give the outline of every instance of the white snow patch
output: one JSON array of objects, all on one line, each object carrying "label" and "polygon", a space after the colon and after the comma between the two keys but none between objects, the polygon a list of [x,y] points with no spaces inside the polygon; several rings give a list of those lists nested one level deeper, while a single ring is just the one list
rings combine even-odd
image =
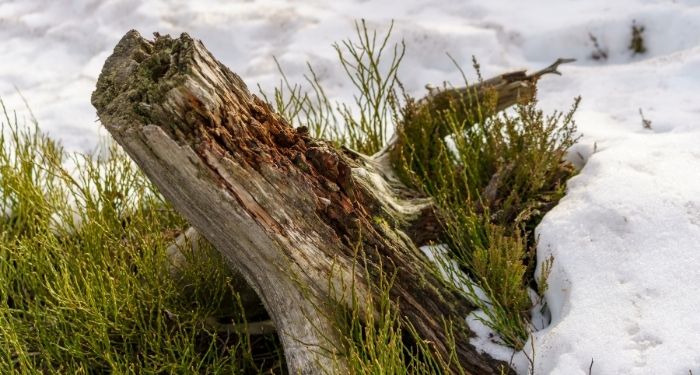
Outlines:
[{"label": "white snow patch", "polygon": [[490,328],[483,323],[484,320],[488,320],[487,315],[481,310],[474,310],[466,319],[469,326],[472,331],[476,336],[470,340],[470,343],[480,350],[482,352],[488,353],[493,358],[509,363],[514,362],[516,359],[514,350],[506,346],[498,344],[498,338]]}]

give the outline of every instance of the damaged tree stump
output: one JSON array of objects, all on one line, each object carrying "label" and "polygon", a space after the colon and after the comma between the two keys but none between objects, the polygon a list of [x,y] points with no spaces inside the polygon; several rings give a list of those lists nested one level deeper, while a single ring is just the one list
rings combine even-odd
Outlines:
[{"label": "damaged tree stump", "polygon": [[[201,43],[184,34],[179,39],[156,35],[155,41],[148,41],[132,30],[122,38],[103,67],[92,101],[104,126],[171,203],[220,252],[231,267],[237,271],[262,301],[279,334],[290,373],[342,373],[346,369],[341,339],[332,319],[334,308],[351,305],[353,292],[361,302],[371,293],[377,293],[376,278],[382,273],[396,276],[389,295],[402,317],[445,363],[457,360],[469,374],[496,374],[513,371],[507,365],[477,351],[468,341],[473,334],[464,320],[473,307],[434,273],[431,264],[416,246],[436,238],[439,228],[431,200],[407,188],[395,176],[388,156],[394,144],[375,156],[365,156],[310,137],[305,128],[293,128],[267,104],[250,93],[240,78],[216,60]],[[535,76],[523,75],[502,84],[509,93],[507,106],[534,93]],[[454,335],[455,353],[448,345],[450,335]]]}]

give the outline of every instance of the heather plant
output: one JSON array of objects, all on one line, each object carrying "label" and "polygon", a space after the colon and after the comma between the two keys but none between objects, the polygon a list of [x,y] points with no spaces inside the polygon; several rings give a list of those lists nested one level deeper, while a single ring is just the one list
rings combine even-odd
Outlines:
[{"label": "heather plant", "polygon": [[452,256],[465,272],[463,276],[471,279],[486,292],[489,300],[486,304],[469,291],[470,298],[492,318],[484,322],[499,333],[503,343],[520,350],[527,338],[530,301],[528,288],[537,288],[534,274],[536,238],[533,231],[546,212],[553,207],[565,193],[566,180],[575,174],[573,166],[565,160],[566,153],[576,140],[573,115],[578,105],[578,98],[569,111],[547,116],[532,103],[516,106],[512,111],[495,113],[496,92],[479,93],[466,89],[460,95],[426,106],[411,100],[403,109],[403,123],[399,130],[400,141],[405,145],[396,166],[406,182],[422,190],[434,198],[439,208],[446,234],[444,240],[449,246]]}]

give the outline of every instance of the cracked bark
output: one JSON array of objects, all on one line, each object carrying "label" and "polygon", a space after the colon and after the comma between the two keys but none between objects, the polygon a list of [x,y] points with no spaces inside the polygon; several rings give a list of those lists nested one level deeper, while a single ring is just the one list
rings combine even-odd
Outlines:
[{"label": "cracked bark", "polygon": [[[376,291],[374,278],[381,272],[396,276],[390,295],[401,315],[431,347],[435,354],[446,360],[451,356],[445,322],[450,320],[456,345],[456,358],[468,373],[485,374],[513,372],[507,365],[477,351],[468,341],[472,334],[464,319],[473,308],[434,274],[428,261],[416,246],[436,238],[440,229],[430,200],[405,187],[393,173],[390,158],[394,143],[375,156],[364,156],[350,150],[334,148],[324,141],[311,138],[304,128],[293,128],[264,102],[250,93],[241,79],[215,59],[200,42],[184,34],[176,39],[156,34],[155,41],[148,41],[132,30],[123,37],[104,66],[91,100],[104,126],[173,205],[221,254],[231,267],[239,273],[262,302],[273,321],[282,342],[290,373],[343,373],[346,369],[339,333],[329,318],[338,305],[349,306],[351,286],[360,298]],[[487,83],[504,91],[503,106],[532,97],[537,76],[503,76]],[[369,269],[368,274],[354,266],[358,248]],[[458,91],[445,90],[426,98],[428,104]]]}]

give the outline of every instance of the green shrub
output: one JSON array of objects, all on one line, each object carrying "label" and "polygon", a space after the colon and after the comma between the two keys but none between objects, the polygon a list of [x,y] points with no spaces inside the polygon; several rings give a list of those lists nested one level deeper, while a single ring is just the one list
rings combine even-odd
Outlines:
[{"label": "green shrub", "polygon": [[439,208],[446,231],[445,241],[463,270],[487,293],[492,304],[483,304],[472,294],[472,300],[498,321],[492,320],[484,322],[498,332],[505,344],[520,350],[528,335],[527,319],[530,305],[527,287],[534,287],[535,246],[534,229],[545,213],[555,205],[565,192],[565,181],[575,173],[573,166],[564,160],[567,150],[576,141],[573,115],[578,105],[578,98],[569,112],[546,116],[533,103],[518,106],[504,113],[494,113],[497,93],[488,91],[477,100],[477,92],[467,90],[461,95],[428,105],[410,100],[404,110],[399,135],[402,146],[395,165],[406,182],[422,190],[434,198]]}]

